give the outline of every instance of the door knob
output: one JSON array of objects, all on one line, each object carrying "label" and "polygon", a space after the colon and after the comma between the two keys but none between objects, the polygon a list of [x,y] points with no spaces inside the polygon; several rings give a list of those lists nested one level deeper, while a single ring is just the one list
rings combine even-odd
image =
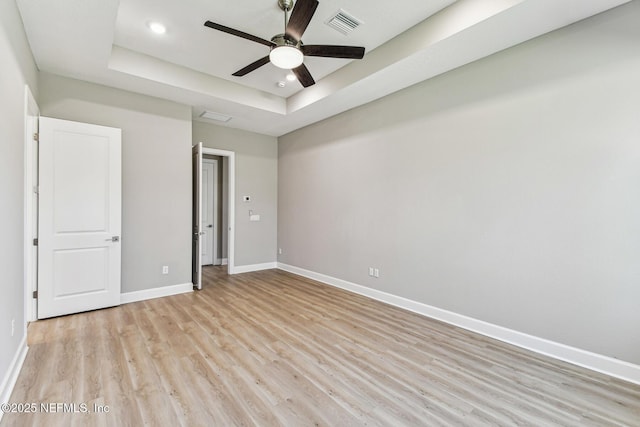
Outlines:
[{"label": "door knob", "polygon": [[207,225],[207,228],[213,228],[213,226],[214,225],[211,224]]},{"label": "door knob", "polygon": [[112,237],[104,240],[107,241],[118,242],[120,238],[118,237],[120,236],[114,236]]}]

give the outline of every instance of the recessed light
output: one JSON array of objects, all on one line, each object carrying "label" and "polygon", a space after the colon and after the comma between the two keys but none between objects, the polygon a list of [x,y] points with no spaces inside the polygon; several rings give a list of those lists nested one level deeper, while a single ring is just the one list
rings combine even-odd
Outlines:
[{"label": "recessed light", "polygon": [[149,29],[153,32],[157,34],[165,34],[166,32],[166,28],[162,23],[153,21],[155,22],[149,22],[148,25]]},{"label": "recessed light", "polygon": [[284,88],[286,85],[287,84],[283,81],[279,81],[278,83],[277,81],[277,86],[280,88]]},{"label": "recessed light", "polygon": [[291,82],[296,80],[296,75],[292,73],[288,73],[290,74],[287,74],[286,79]]}]

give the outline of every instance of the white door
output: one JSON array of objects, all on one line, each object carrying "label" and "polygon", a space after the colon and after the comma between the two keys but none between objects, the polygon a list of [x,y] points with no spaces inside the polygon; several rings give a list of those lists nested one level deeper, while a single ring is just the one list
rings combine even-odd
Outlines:
[{"label": "white door", "polygon": [[119,305],[121,286],[120,274],[121,270],[121,130],[113,128],[41,117],[40,122],[39,185],[40,196],[39,200],[38,273],[38,319]]},{"label": "white door", "polygon": [[192,188],[193,192],[192,197],[192,202],[193,206],[192,213],[192,282],[195,288],[202,289],[201,261],[202,257],[200,219],[202,216],[202,207],[201,203],[202,199],[201,183],[202,179],[202,143],[199,143],[192,147],[192,174],[193,181]]},{"label": "white door", "polygon": [[216,213],[218,192],[217,185],[218,164],[217,160],[207,159],[203,159],[201,183],[202,187],[202,217],[200,223],[200,229],[204,234],[201,235],[202,243],[202,252],[201,265],[209,265],[216,264],[217,256],[217,217]]}]

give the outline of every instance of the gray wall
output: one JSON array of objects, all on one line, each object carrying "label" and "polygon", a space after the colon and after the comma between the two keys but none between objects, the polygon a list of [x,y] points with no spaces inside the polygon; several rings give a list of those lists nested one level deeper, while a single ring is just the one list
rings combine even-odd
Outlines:
[{"label": "gray wall", "polygon": [[[277,138],[197,121],[193,121],[193,143],[202,142],[204,147],[234,151],[236,159],[235,179],[236,183],[235,204],[236,208],[235,223],[235,265],[239,266],[276,262],[277,222]],[[261,222],[249,222],[249,209],[261,216]],[[251,196],[251,202],[243,202],[243,195]]]},{"label": "gray wall", "polygon": [[[25,333],[25,326],[23,272],[23,230],[24,140],[25,118],[24,85],[28,84],[37,97],[37,70],[22,27],[22,22],[14,0],[0,2],[0,237],[0,385],[5,378],[12,360]],[[11,337],[11,320],[15,320],[15,335]]]},{"label": "gray wall", "polygon": [[[122,128],[122,293],[191,282],[191,111],[190,107],[159,99],[49,74],[41,73],[39,105],[44,116]],[[169,265],[169,275],[161,275],[163,265]]]},{"label": "gray wall", "polygon": [[[640,85],[640,1],[635,2],[513,48],[362,107],[279,138],[278,245],[283,248],[281,262],[328,275],[551,340],[635,363],[640,361]],[[380,279],[368,277],[368,266],[380,268]]]}]

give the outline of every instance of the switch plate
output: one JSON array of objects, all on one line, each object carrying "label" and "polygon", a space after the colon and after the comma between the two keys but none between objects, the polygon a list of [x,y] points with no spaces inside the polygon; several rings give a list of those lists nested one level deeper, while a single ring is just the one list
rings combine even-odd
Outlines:
[{"label": "switch plate", "polygon": [[373,267],[369,267],[369,276],[373,276],[374,275],[374,271]]},{"label": "switch plate", "polygon": [[258,214],[254,214],[250,215],[250,221],[260,221],[260,215]]},{"label": "switch plate", "polygon": [[278,250],[278,254],[282,254],[282,248],[279,248]]},{"label": "switch plate", "polygon": [[373,276],[377,278],[379,277],[379,270],[380,269],[376,268],[374,270]]},{"label": "switch plate", "polygon": [[165,275],[169,274],[169,267],[167,266],[163,266],[162,269],[162,274]]}]

